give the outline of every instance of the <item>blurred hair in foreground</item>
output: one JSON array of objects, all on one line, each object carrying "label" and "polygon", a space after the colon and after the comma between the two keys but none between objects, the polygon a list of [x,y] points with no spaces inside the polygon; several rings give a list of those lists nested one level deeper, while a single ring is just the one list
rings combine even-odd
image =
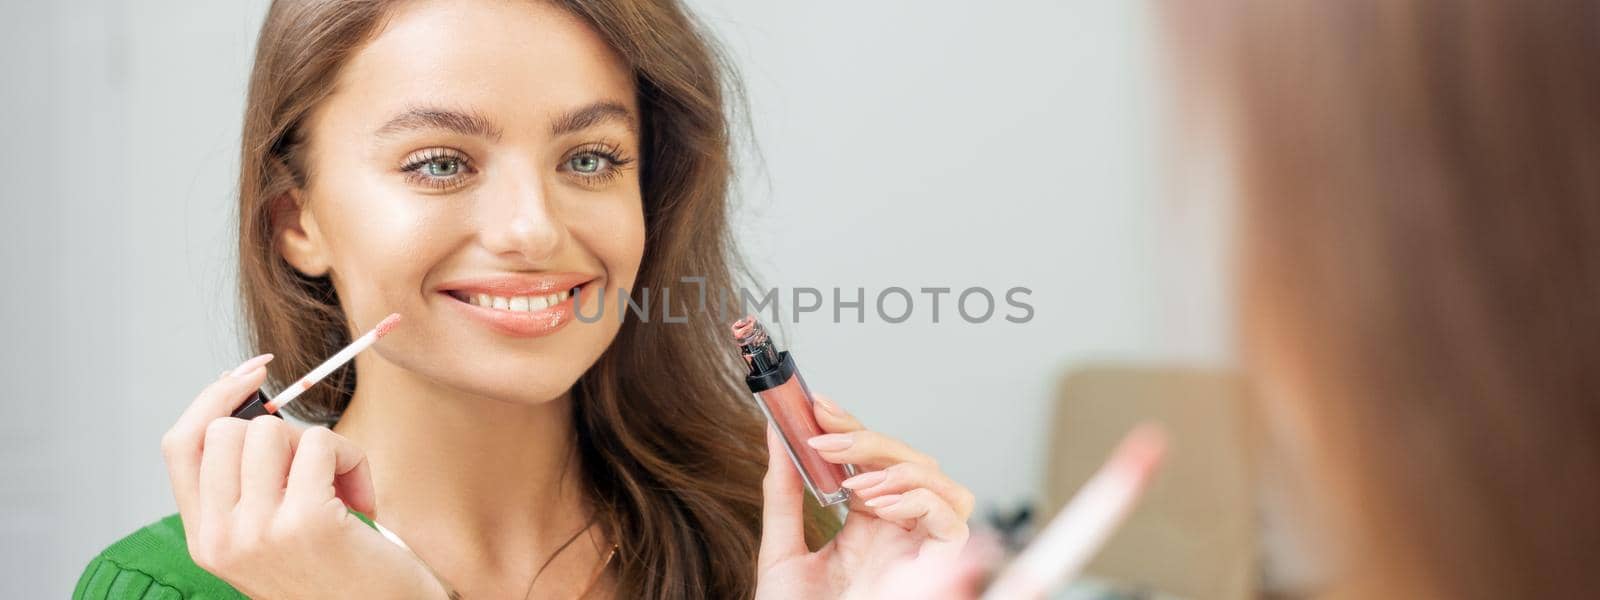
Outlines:
[{"label": "blurred hair in foreground", "polygon": [[1263,414],[1279,442],[1303,450],[1312,485],[1306,499],[1317,507],[1339,568],[1331,591],[1366,597],[1586,597],[1600,587],[1600,472],[1600,211],[1600,4],[1589,1],[1334,0],[1330,1],[1233,0],[1165,4],[1163,15],[1184,100],[1221,107],[1239,193],[1240,319],[1244,359],[1259,387]]}]

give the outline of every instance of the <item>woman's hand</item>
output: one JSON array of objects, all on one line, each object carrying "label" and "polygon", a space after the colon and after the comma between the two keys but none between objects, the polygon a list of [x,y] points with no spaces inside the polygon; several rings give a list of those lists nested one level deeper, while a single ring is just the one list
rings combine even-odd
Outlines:
[{"label": "woman's hand", "polygon": [[164,437],[161,444],[183,523],[189,552],[195,563],[254,599],[383,597],[404,598],[445,598],[445,592],[419,561],[348,512],[347,506],[372,516],[375,497],[364,452],[346,439],[324,427],[302,429],[271,415],[247,421],[227,415],[264,382],[269,354],[245,362],[204,389]]},{"label": "woman's hand", "polygon": [[1043,600],[1057,586],[1072,580],[1133,508],[1159,468],[1167,449],[1166,435],[1160,426],[1149,422],[1130,431],[1099,470],[1019,555],[1005,564],[1003,548],[993,534],[974,538],[959,556],[931,555],[905,559],[889,566],[883,574],[867,585],[865,593],[853,597],[881,600],[971,600],[995,598],[1010,600]]},{"label": "woman's hand", "polygon": [[769,466],[764,482],[764,524],[758,564],[758,599],[871,598],[882,592],[880,578],[905,561],[953,561],[969,535],[966,521],[974,506],[972,493],[946,476],[932,459],[897,440],[869,430],[827,398],[817,394],[815,410],[817,421],[826,434],[807,441],[829,462],[856,465],[862,470],[844,483],[854,493],[843,528],[826,546],[814,553],[808,551],[803,532],[803,503],[808,501],[799,475],[775,434],[768,428]]}]

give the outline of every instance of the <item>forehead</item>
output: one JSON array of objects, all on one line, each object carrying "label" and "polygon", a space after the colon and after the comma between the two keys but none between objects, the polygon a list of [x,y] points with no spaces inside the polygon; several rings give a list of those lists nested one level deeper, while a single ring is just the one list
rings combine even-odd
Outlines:
[{"label": "forehead", "polygon": [[613,100],[635,110],[632,74],[624,61],[584,20],[557,7],[538,1],[455,0],[446,2],[415,2],[399,5],[383,29],[344,66],[330,102],[342,118],[372,121],[420,104],[466,107],[491,115],[508,125],[527,120],[545,121],[575,107],[599,100]]}]

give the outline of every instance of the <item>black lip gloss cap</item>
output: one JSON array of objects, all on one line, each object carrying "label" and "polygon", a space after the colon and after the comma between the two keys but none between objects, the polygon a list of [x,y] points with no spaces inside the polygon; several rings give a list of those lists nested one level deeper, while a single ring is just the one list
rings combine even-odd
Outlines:
[{"label": "black lip gloss cap", "polygon": [[282,417],[274,412],[269,412],[266,408],[266,403],[271,399],[258,389],[247,401],[234,410],[231,416],[234,417],[249,420],[261,415],[269,415],[277,416],[281,419]]}]

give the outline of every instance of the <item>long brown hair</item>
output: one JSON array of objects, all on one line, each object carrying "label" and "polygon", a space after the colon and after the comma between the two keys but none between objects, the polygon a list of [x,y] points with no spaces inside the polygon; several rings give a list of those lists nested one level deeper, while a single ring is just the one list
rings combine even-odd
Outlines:
[{"label": "long brown hair", "polygon": [[[629,598],[747,597],[753,594],[761,512],[761,480],[765,467],[764,424],[738,377],[738,362],[719,322],[697,317],[688,325],[628,320],[602,358],[573,386],[574,424],[590,497],[598,504],[612,539],[624,540],[619,557],[619,596]],[[557,4],[586,20],[632,67],[643,124],[641,182],[647,238],[636,289],[670,290],[680,315],[699,306],[687,300],[734,289],[738,262],[728,228],[728,192],[731,176],[729,98],[737,99],[737,79],[702,30],[675,0],[568,1]],[[341,66],[379,31],[392,2],[378,0],[276,0],[260,32],[244,121],[240,181],[240,287],[255,350],[278,355],[269,367],[271,382],[281,386],[349,342],[352,331],[328,277],[304,277],[281,258],[273,238],[273,211],[291,210],[285,193],[305,183],[301,122],[329,92]],[[351,368],[325,386],[314,387],[287,409],[298,419],[335,423],[353,393],[356,375]],[[830,515],[812,506],[807,537],[817,545],[836,524]]]},{"label": "long brown hair", "polygon": [[1588,0],[1553,0],[1531,3],[1430,0],[1239,1],[1194,7],[1188,49],[1212,53],[1223,76],[1219,88],[1239,142],[1244,339],[1278,356],[1296,390],[1265,409],[1296,414],[1337,512],[1343,513],[1353,587],[1385,597],[1588,597],[1600,584],[1600,412],[1600,121],[1600,10]]}]

